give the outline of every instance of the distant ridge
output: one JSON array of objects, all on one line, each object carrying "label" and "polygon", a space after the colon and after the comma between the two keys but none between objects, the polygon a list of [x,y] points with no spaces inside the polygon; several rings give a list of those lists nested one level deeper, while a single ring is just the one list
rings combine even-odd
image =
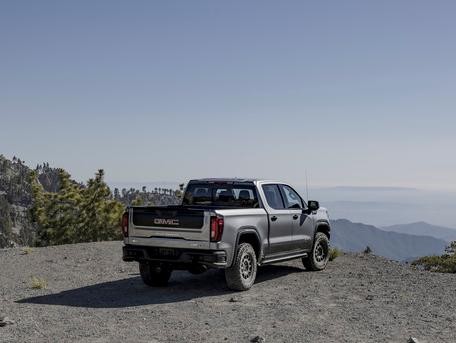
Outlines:
[{"label": "distant ridge", "polygon": [[456,229],[451,228],[447,227],[430,224],[423,221],[412,223],[395,225],[383,227],[381,229],[386,231],[395,232],[414,235],[424,235],[433,237],[444,240],[448,242],[456,240]]}]

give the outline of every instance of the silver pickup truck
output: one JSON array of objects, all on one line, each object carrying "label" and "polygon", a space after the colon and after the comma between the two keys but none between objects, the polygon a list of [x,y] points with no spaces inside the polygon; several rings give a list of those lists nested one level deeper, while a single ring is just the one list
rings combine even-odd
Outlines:
[{"label": "silver pickup truck", "polygon": [[187,270],[194,274],[199,274],[210,268],[224,268],[228,288],[235,290],[247,290],[254,284],[258,266],[292,259],[301,258],[306,269],[321,270],[326,267],[329,253],[330,225],[327,210],[320,207],[318,201],[304,201],[292,187],[282,182],[251,179],[201,179],[189,181],[183,196],[182,205],[161,207],[128,207],[122,218],[122,229],[124,238],[123,261],[138,261],[140,273],[145,284],[152,286],[163,286],[167,284],[173,270]]}]

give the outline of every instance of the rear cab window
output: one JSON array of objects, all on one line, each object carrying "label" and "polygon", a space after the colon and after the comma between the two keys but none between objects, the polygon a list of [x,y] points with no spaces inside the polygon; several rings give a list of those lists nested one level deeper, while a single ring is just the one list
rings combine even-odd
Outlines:
[{"label": "rear cab window", "polygon": [[242,184],[224,183],[190,183],[185,192],[183,200],[183,205],[190,206],[207,206],[222,207],[245,208],[259,208],[260,206],[256,189],[254,185],[246,183]]}]

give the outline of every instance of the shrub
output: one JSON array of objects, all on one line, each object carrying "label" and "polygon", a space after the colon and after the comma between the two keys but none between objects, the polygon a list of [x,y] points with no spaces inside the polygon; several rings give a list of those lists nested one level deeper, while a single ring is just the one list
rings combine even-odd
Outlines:
[{"label": "shrub", "polygon": [[341,255],[341,251],[339,249],[335,248],[330,248],[329,255],[329,261],[333,261],[334,260]]},{"label": "shrub", "polygon": [[412,262],[412,265],[424,268],[426,270],[435,272],[450,273],[456,273],[456,255],[451,255],[445,254],[441,256],[426,256]]},{"label": "shrub", "polygon": [[43,289],[47,288],[47,281],[43,278],[41,278],[33,276],[32,278],[31,287],[33,289]]}]

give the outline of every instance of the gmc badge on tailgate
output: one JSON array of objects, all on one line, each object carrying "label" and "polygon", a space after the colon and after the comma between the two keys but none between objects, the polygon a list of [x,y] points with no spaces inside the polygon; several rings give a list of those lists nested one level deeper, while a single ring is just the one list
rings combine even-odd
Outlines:
[{"label": "gmc badge on tailgate", "polygon": [[158,218],[154,218],[154,224],[159,225],[173,225],[178,226],[179,224],[179,220],[177,219],[170,219]]}]

